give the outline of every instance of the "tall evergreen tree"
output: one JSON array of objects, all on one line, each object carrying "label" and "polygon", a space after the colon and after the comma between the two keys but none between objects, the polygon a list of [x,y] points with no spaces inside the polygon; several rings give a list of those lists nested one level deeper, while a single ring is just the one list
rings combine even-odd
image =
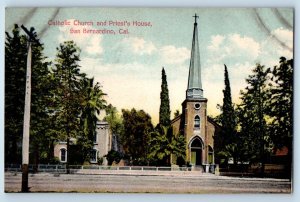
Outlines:
[{"label": "tall evergreen tree", "polygon": [[271,78],[269,95],[268,104],[269,110],[267,110],[267,113],[270,117],[271,122],[268,127],[270,135],[270,139],[276,152],[277,149],[281,150],[284,146],[288,149],[287,158],[285,158],[285,162],[283,161],[281,162],[286,164],[286,173],[290,178],[292,169],[291,168],[292,164],[293,146],[293,86],[293,59],[288,60],[282,56],[280,59],[279,65],[275,66],[271,72]]},{"label": "tall evergreen tree", "polygon": [[20,28],[16,25],[12,32],[12,36],[6,31],[5,54],[5,120],[5,163],[21,163],[21,151],[18,145],[22,140],[23,122],[24,114],[25,92],[26,68],[27,42],[26,35],[20,35]]},{"label": "tall evergreen tree", "polygon": [[279,65],[274,67],[274,68],[271,72],[271,78],[269,100],[269,110],[267,110],[267,113],[272,119],[270,130],[271,139],[274,145],[277,149],[281,149],[284,146],[288,147],[289,150],[292,151],[293,122],[293,59],[289,60],[281,56],[280,60]]},{"label": "tall evergreen tree", "polygon": [[164,126],[169,126],[170,124],[170,108],[169,93],[168,89],[167,78],[164,68],[162,70],[162,80],[160,98],[161,102],[160,106],[159,115],[159,123]]},{"label": "tall evergreen tree", "polygon": [[233,142],[236,131],[236,123],[234,111],[233,102],[232,104],[231,90],[230,84],[227,67],[225,64],[224,74],[224,78],[225,88],[223,91],[223,102],[222,111],[223,109],[222,123],[223,131],[225,132],[224,143],[226,145],[227,145]]},{"label": "tall evergreen tree", "polygon": [[[22,136],[23,124],[25,92],[26,69],[27,49],[27,37],[20,34],[20,28],[16,25],[12,32],[13,36],[6,32],[7,39],[5,49],[5,70],[6,74],[5,87],[5,135],[6,157],[6,162],[20,163],[20,153],[18,145],[21,141]],[[47,134],[49,128],[46,127],[49,120],[48,112],[47,110],[50,97],[49,91],[51,82],[51,77],[49,69],[49,63],[44,61],[46,58],[43,54],[43,44],[32,43],[32,83],[31,104],[30,141],[31,159],[34,159],[34,163],[39,163],[40,156],[46,156],[49,142]]]},{"label": "tall evergreen tree", "polygon": [[223,91],[223,104],[221,108],[222,112],[223,113],[219,116],[221,120],[220,119],[223,130],[222,131],[219,135],[219,137],[215,139],[216,150],[217,156],[216,154],[216,159],[219,160],[223,154],[226,158],[231,157],[233,157],[235,163],[237,159],[236,140],[236,122],[234,108],[232,101],[231,92],[231,90],[229,78],[227,67],[228,66],[224,65],[224,80],[225,88]]},{"label": "tall evergreen tree", "polygon": [[253,74],[249,76],[246,80],[248,84],[245,91],[241,91],[241,98],[242,102],[239,106],[239,121],[241,130],[240,131],[241,138],[244,140],[242,147],[247,148],[247,154],[252,162],[261,162],[263,166],[262,167],[262,174],[263,172],[266,140],[268,139],[267,128],[267,111],[268,109],[267,104],[268,98],[267,89],[267,85],[269,70],[265,70],[265,67],[259,64],[253,69]]},{"label": "tall evergreen tree", "polygon": [[49,120],[48,103],[51,102],[51,94],[49,94],[51,87],[52,78],[49,69],[51,62],[45,62],[46,58],[43,53],[44,48],[43,45],[33,44],[32,48],[33,52],[32,57],[32,81],[31,106],[31,119],[30,126],[31,124],[30,135],[30,140],[32,143],[31,145],[33,150],[32,155],[33,163],[36,165],[40,163],[40,160],[45,163],[47,156],[49,142],[50,140],[48,135],[50,128],[48,124],[47,124]]},{"label": "tall evergreen tree", "polygon": [[[78,63],[80,60],[79,56],[80,54],[80,50],[73,41],[67,41],[59,45],[57,49],[57,53],[55,62],[55,66],[53,70],[56,81],[55,96],[55,110],[53,115],[55,116],[57,124],[57,132],[60,136],[59,139],[67,142],[68,157],[70,157],[70,151],[69,147],[71,138],[75,138],[79,135],[80,127],[81,102],[80,101],[81,91],[80,89],[81,85],[81,81],[85,76],[85,74],[80,73],[79,65]],[[67,172],[69,172],[68,166],[70,158],[67,158]]]}]

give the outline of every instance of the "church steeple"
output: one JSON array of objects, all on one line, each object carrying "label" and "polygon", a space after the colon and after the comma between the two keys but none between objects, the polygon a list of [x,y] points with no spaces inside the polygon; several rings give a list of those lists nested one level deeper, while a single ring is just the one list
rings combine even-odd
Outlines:
[{"label": "church steeple", "polygon": [[198,40],[198,36],[197,19],[198,18],[199,18],[196,13],[194,17],[195,19],[193,35],[190,64],[189,71],[188,85],[186,93],[186,98],[193,98],[191,99],[203,98],[203,92],[201,78],[201,73],[200,56]]}]

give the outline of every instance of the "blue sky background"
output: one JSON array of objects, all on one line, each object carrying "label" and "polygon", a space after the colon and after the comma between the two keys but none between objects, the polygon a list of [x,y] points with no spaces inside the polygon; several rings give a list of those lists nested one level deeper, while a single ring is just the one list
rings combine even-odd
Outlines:
[{"label": "blue sky background", "polygon": [[[102,84],[104,92],[108,94],[107,100],[120,110],[124,108],[130,109],[134,107],[138,109],[143,109],[151,115],[154,124],[158,122],[158,116],[160,100],[161,68],[165,68],[167,73],[172,114],[177,109],[181,110],[181,104],[185,98],[194,20],[193,16],[196,12],[199,16],[198,25],[200,55],[204,95],[208,100],[208,114],[214,116],[219,114],[216,104],[222,104],[222,90],[224,86],[224,64],[228,66],[234,103],[239,103],[239,91],[245,87],[245,79],[257,62],[269,67],[277,64],[281,55],[288,58],[293,58],[293,8],[261,8],[257,9],[251,8],[151,8],[147,9],[131,8],[60,8],[42,8],[36,9],[28,8],[6,9],[6,19],[5,30],[11,32],[14,23],[23,24],[28,27],[34,26],[45,46],[45,55],[51,59],[55,58],[56,48],[60,42],[67,40],[74,40],[81,49],[81,70]],[[103,29],[96,25],[96,21],[144,21],[151,22],[152,27],[128,27],[129,35],[69,34],[70,27],[78,30],[78,26],[51,26],[47,24],[50,19],[62,21],[67,20],[93,21],[95,26],[84,26],[89,29]],[[107,29],[113,29],[118,32],[119,27],[106,26]]]}]

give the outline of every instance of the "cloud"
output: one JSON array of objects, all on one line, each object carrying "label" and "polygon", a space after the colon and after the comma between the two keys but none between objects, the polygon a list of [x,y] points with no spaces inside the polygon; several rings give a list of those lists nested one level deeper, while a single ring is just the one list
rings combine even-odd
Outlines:
[{"label": "cloud", "polygon": [[[233,102],[237,104],[240,102],[240,90],[244,90],[247,85],[245,79],[252,74],[252,69],[259,63],[267,67],[271,67],[278,64],[280,56],[284,56],[288,58],[292,57],[292,51],[286,48],[272,38],[275,37],[288,46],[293,48],[293,32],[290,30],[279,28],[272,31],[273,36],[261,41],[256,41],[255,39],[248,36],[244,36],[234,33],[222,36],[220,35],[215,35],[211,37],[209,45],[207,47],[208,59],[204,61],[202,70],[203,74],[202,82],[203,81],[204,94],[209,100],[208,108],[211,114],[215,114],[217,111],[215,107],[218,104],[222,104],[222,99],[223,95],[222,91],[224,88],[224,64],[227,65],[231,87],[231,91]],[[214,91],[210,91],[207,89],[218,89]]]},{"label": "cloud", "polygon": [[181,64],[183,63],[190,58],[190,52],[187,48],[183,47],[178,48],[174,46],[170,45],[166,46],[164,46],[159,49],[159,53],[162,61],[166,64]]},{"label": "cloud", "polygon": [[281,41],[287,45],[287,46],[292,48],[293,46],[293,31],[285,29],[281,27],[281,28],[276,29],[272,31],[272,35],[273,35],[279,39]]},{"label": "cloud", "polygon": [[293,47],[293,31],[281,28],[279,28],[272,31],[272,35],[273,35],[277,38],[284,44],[288,47],[291,49],[289,49],[275,42],[273,42],[275,48],[272,49],[275,50],[278,56],[278,58],[282,56],[284,56],[288,58],[292,58],[293,56],[293,51],[292,53]]},{"label": "cloud", "polygon": [[260,53],[260,44],[253,39],[249,37],[242,37],[238,34],[234,34],[230,36],[229,37],[229,43],[233,44],[232,45],[232,48],[238,48],[234,50],[236,50],[236,53],[240,51],[242,51],[242,54],[248,54],[252,56],[253,58],[257,58]]},{"label": "cloud", "polygon": [[221,44],[222,44],[225,38],[225,36],[217,35],[215,35],[211,37],[211,43],[208,47],[208,51],[209,50],[215,51],[219,49]]},{"label": "cloud", "polygon": [[[282,56],[287,58],[288,59],[293,58],[293,31],[287,29],[279,28],[271,31],[272,35],[272,36],[263,41],[261,46],[263,51],[262,52],[262,53],[258,59],[261,63],[262,64],[268,67],[272,67],[279,64],[279,58]],[[277,40],[274,40],[274,36],[275,37],[282,42],[286,46],[282,46]]]},{"label": "cloud", "polygon": [[93,55],[93,54],[98,55],[102,54],[103,50],[102,46],[101,45],[101,39],[103,39],[98,36],[93,36],[88,42],[87,47],[86,45],[86,49],[87,53]]},{"label": "cloud", "polygon": [[[70,21],[72,25],[68,26],[61,26],[59,27],[60,33],[58,36],[58,41],[61,43],[65,41],[73,40],[77,45],[81,48],[82,52],[92,55],[101,55],[103,52],[102,43],[101,45],[102,40],[102,36],[100,35],[87,35],[82,33],[83,28],[88,29],[92,29],[92,26],[74,26],[73,23],[74,19],[70,19],[67,21]],[[80,30],[80,33],[75,33],[70,31],[74,30],[72,31],[79,30]]]},{"label": "cloud", "polygon": [[209,51],[210,56],[214,57],[213,61],[214,60],[233,59],[254,60],[258,57],[261,52],[261,48],[260,44],[250,37],[238,35],[240,34],[230,34],[225,36],[217,35],[212,36],[211,39],[210,43],[207,47],[208,53]]},{"label": "cloud", "polygon": [[133,53],[141,55],[148,54],[146,55],[151,55],[156,49],[156,48],[152,42],[146,41],[142,38],[134,37],[131,38],[124,38],[121,43],[122,43],[129,48],[128,49],[132,51]]},{"label": "cloud", "polygon": [[158,46],[151,41],[148,41],[143,38],[137,37],[132,37],[130,38],[125,38],[118,44],[113,48],[115,50],[114,53],[116,56],[113,62],[116,63],[130,63],[132,60],[137,61],[140,63],[144,63],[151,64],[155,63],[155,61],[163,66],[166,65],[166,66],[170,64],[179,66],[186,62],[190,56],[190,51],[185,47],[177,47],[173,45]]},{"label": "cloud", "polygon": [[220,113],[218,109],[216,108],[217,104],[223,104],[222,100],[223,96],[222,90],[224,89],[224,64],[227,65],[231,87],[232,98],[234,103],[239,103],[240,90],[246,87],[246,83],[245,80],[253,68],[262,51],[261,44],[250,37],[237,34],[229,34],[224,36],[218,35],[212,36],[209,44],[207,47],[208,58],[204,61],[202,59],[202,77],[204,93],[204,96],[208,98],[208,110],[210,115],[216,115]]}]

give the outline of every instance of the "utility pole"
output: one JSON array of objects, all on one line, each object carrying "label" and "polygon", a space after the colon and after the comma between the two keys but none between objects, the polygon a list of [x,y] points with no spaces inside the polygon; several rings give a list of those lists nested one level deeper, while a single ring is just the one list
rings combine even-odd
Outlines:
[{"label": "utility pole", "polygon": [[36,43],[40,44],[36,37],[37,36],[35,32],[34,33],[34,28],[31,28],[28,32],[27,28],[22,25],[21,28],[25,31],[28,36],[28,48],[27,59],[26,80],[25,99],[24,116],[23,131],[22,152],[22,184],[21,191],[24,192],[29,192],[28,181],[28,174],[29,170],[28,166],[29,162],[29,145],[30,123],[30,118],[31,96],[31,69],[32,51],[31,46],[32,42],[36,42]]}]

